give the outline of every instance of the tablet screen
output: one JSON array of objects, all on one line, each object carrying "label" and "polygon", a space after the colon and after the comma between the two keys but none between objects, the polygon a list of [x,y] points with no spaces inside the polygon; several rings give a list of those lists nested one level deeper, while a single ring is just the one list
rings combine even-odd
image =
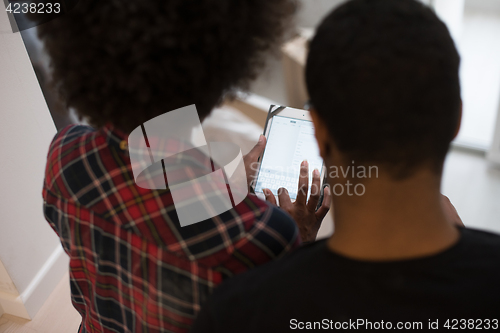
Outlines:
[{"label": "tablet screen", "polygon": [[314,127],[312,122],[298,119],[280,116],[274,116],[271,123],[265,151],[263,157],[255,189],[256,192],[262,192],[262,188],[268,188],[276,195],[279,188],[283,187],[288,190],[291,199],[295,199],[297,194],[300,171],[300,165],[305,158],[309,164],[309,186],[311,185],[312,171],[317,168],[321,173],[323,161],[319,153],[319,149],[314,134]]}]

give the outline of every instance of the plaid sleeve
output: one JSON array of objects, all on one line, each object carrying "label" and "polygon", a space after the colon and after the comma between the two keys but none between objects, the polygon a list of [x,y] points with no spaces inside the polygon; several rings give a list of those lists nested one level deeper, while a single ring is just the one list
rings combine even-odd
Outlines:
[{"label": "plaid sleeve", "polygon": [[236,242],[232,246],[228,248],[229,254],[226,260],[221,262],[219,266],[214,269],[220,271],[226,278],[243,272],[249,269],[277,259],[288,253],[299,246],[301,242],[297,226],[291,217],[279,208],[271,206],[255,221],[250,229]]}]

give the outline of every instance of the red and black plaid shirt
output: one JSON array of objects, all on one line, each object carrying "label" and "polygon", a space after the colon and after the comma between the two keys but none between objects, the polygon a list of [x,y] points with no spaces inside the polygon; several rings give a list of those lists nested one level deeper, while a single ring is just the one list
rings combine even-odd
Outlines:
[{"label": "red and black plaid shirt", "polygon": [[70,280],[73,304],[83,317],[80,332],[187,332],[201,306],[218,284],[224,279],[280,257],[299,245],[298,231],[292,219],[280,210],[251,195],[233,209],[211,219],[181,228],[175,210],[171,195],[168,190],[146,190],[135,185],[126,146],[126,136],[109,126],[97,131],[88,126],[70,125],[57,134],[50,147],[43,191],[45,216],[58,235],[66,252],[70,257]]}]

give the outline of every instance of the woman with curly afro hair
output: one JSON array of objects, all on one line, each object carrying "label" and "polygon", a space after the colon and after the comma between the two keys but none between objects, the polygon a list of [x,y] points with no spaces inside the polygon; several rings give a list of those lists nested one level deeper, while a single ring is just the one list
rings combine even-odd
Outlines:
[{"label": "woman with curly afro hair", "polygon": [[[50,59],[53,82],[65,103],[92,126],[71,125],[58,132],[50,147],[43,191],[45,216],[58,235],[70,261],[70,279],[73,305],[83,317],[79,332],[187,332],[202,305],[217,285],[227,278],[280,257],[300,245],[299,228],[289,215],[250,194],[231,210],[190,226],[181,227],[170,191],[144,189],[135,184],[127,146],[128,134],[145,122],[168,111],[195,104],[201,121],[224,99],[247,87],[263,65],[266,53],[279,45],[297,7],[295,0],[81,0],[65,14],[37,27]],[[266,144],[263,138],[245,159],[245,163],[255,160]],[[302,232],[319,221],[310,218],[301,227],[302,240],[309,240]],[[189,175],[192,170],[188,163],[177,173]],[[176,168],[166,162],[164,168]]]}]

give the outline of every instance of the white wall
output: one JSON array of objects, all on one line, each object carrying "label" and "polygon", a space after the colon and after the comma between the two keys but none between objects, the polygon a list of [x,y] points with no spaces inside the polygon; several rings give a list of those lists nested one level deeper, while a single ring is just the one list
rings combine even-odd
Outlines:
[{"label": "white wall", "polygon": [[[297,16],[297,25],[301,27],[305,27],[312,28],[317,26],[324,16],[325,17],[333,8],[346,1],[347,0],[300,0],[301,8]],[[471,2],[478,1],[487,1],[496,2],[500,3],[500,0],[466,0]],[[427,4],[429,4],[431,0],[419,0]],[[444,0],[447,1],[464,1],[462,0]],[[433,0],[434,2],[443,0]]]},{"label": "white wall", "polygon": [[0,290],[0,305],[5,313],[12,313],[12,302],[24,306],[29,318],[34,315],[60,280],[68,266],[68,260],[61,247],[58,239],[44,218],[42,208],[42,199],[41,195],[46,156],[49,144],[56,131],[23,43],[19,33],[12,33],[6,12],[2,9],[0,13],[0,118],[0,180],[0,259],[14,284],[18,295],[7,299],[5,291]]},{"label": "white wall", "polygon": [[468,9],[484,10],[491,11],[499,11],[500,9],[500,1],[498,0],[465,0],[465,4]]},{"label": "white wall", "polygon": [[332,9],[340,4],[346,0],[302,0],[300,3],[301,7],[299,12],[297,16],[297,25],[301,27],[310,27],[308,28],[316,27],[322,19],[325,16],[330,13]]},{"label": "white wall", "polygon": [[460,39],[463,25],[463,19],[465,3],[465,0],[433,0],[433,5],[435,10],[438,15],[447,25],[453,38],[457,44]]}]

